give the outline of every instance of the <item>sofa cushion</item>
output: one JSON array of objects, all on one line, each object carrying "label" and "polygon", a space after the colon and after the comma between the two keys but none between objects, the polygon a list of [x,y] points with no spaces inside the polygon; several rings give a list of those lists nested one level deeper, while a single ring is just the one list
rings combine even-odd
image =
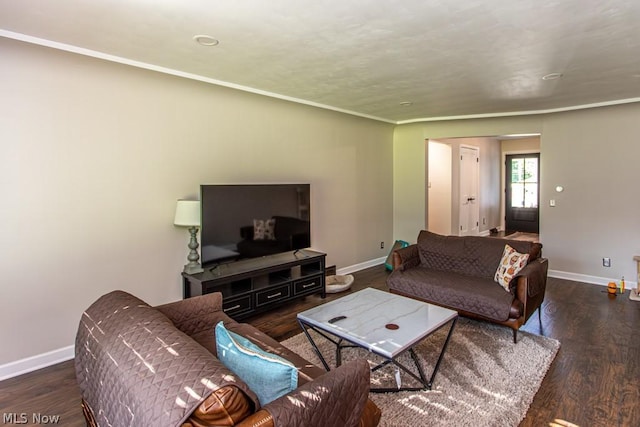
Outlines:
[{"label": "sofa cushion", "polygon": [[511,317],[512,306],[514,295],[506,292],[490,278],[475,277],[453,272],[446,272],[420,266],[405,270],[395,269],[387,282],[392,291],[411,296],[429,302],[457,310],[464,311],[496,321],[505,321]]},{"label": "sofa cushion", "polygon": [[222,308],[222,295],[219,293],[210,293],[194,298],[189,298],[158,306],[154,308],[167,316],[178,329],[193,338],[195,334],[206,333],[211,336],[213,328],[218,322],[226,317]]},{"label": "sofa cushion", "polygon": [[290,362],[278,356],[265,351],[247,339],[226,329],[222,321],[216,325],[215,332],[218,358],[232,371],[242,379],[258,397],[261,405],[265,405],[297,388],[297,370]]},{"label": "sofa cushion", "polygon": [[502,256],[505,244],[507,243],[521,253],[529,253],[529,262],[540,256],[541,244],[532,242],[476,236],[444,236],[422,230],[418,237],[417,243],[421,266],[437,270],[455,272],[461,274],[486,278],[493,280]]},{"label": "sofa cushion", "polygon": [[494,280],[497,282],[508,292],[510,291],[510,285],[511,281],[516,275],[520,271],[528,264],[529,254],[522,254],[518,252],[508,244],[505,244],[503,254],[499,265],[494,276]]}]

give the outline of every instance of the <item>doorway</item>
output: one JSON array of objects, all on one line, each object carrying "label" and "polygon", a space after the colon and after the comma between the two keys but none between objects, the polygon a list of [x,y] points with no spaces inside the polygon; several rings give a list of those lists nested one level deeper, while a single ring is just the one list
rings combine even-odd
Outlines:
[{"label": "doorway", "polygon": [[506,235],[517,231],[533,233],[539,233],[539,153],[531,153],[527,154],[515,154],[506,156],[505,171],[505,229]]}]

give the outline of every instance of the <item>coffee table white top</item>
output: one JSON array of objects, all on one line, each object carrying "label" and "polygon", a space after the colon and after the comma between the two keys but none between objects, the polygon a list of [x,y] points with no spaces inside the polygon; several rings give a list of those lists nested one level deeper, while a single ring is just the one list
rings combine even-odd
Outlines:
[{"label": "coffee table white top", "polygon": [[[300,320],[387,358],[394,358],[457,316],[455,311],[372,288],[367,288],[338,299],[302,312],[297,315]],[[339,316],[347,316],[332,323],[328,321]],[[386,328],[389,324],[398,326],[396,330]]]}]

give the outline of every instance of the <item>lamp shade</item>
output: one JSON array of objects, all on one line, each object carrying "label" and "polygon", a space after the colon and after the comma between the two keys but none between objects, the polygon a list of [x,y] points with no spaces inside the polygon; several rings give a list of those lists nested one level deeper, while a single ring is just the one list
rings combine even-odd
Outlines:
[{"label": "lamp shade", "polygon": [[200,201],[184,200],[178,200],[177,203],[175,217],[174,221],[174,225],[180,226],[199,227],[201,223]]}]

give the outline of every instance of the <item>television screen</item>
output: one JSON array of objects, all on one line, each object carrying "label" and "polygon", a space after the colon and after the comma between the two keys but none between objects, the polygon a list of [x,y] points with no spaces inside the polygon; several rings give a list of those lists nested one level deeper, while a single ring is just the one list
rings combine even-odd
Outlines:
[{"label": "television screen", "polygon": [[201,185],[201,257],[203,266],[249,258],[258,257],[310,247],[310,184],[230,184],[228,185]]}]

